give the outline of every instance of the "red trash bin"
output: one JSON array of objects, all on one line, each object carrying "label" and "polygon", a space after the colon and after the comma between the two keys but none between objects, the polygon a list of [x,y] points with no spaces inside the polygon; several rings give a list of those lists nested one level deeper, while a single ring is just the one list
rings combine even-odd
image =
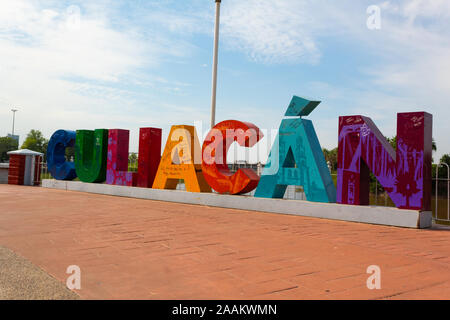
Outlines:
[{"label": "red trash bin", "polygon": [[8,152],[9,157],[10,156],[8,176],[8,184],[21,185],[27,185],[32,186],[40,184],[40,165],[43,154],[38,152],[33,151],[26,149],[22,149],[20,150]]}]

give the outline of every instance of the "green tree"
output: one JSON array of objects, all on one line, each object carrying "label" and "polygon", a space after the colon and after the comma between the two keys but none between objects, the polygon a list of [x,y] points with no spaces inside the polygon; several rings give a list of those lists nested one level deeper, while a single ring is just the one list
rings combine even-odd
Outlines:
[{"label": "green tree", "polygon": [[138,168],[138,157],[137,153],[133,153],[135,152],[129,154],[129,167],[128,165],[129,171],[133,171],[136,172]]},{"label": "green tree", "polygon": [[28,134],[23,144],[22,143],[21,149],[28,149],[34,151],[43,153],[45,155],[47,151],[48,141],[39,130],[32,129]]},{"label": "green tree", "polygon": [[67,147],[65,151],[65,157],[67,161],[75,161],[75,148],[73,147]]},{"label": "green tree", "polygon": [[386,137],[386,138],[389,143],[393,148],[395,151],[397,147],[397,137],[395,136],[391,138]]},{"label": "green tree", "polygon": [[331,168],[332,172],[335,172],[337,170],[337,166],[338,158],[337,160],[338,154],[338,148],[335,148],[331,150],[329,150],[325,148],[322,149],[325,159],[327,163],[330,162],[331,164]]},{"label": "green tree", "polygon": [[0,137],[0,162],[4,162],[9,160],[9,155],[8,157],[7,152],[15,150],[19,149],[18,148],[18,141],[9,137]]},{"label": "green tree", "polygon": [[441,163],[445,163],[450,166],[450,154],[445,154],[441,157],[440,162]]},{"label": "green tree", "polygon": [[[386,138],[391,145],[394,149],[395,150],[396,150],[397,144],[397,137],[395,136],[391,138],[386,137]],[[432,138],[432,151],[437,151],[437,146],[434,138]]]},{"label": "green tree", "polygon": [[[438,194],[441,196],[447,195],[447,184],[446,180],[448,177],[448,171],[447,166],[443,165],[439,167],[438,176],[439,179],[442,179],[438,185]],[[434,180],[436,177],[436,171],[437,165],[433,165],[432,168],[432,174],[433,184],[432,189],[433,193],[435,193],[436,181]],[[441,158],[439,163],[444,163],[450,166],[450,154],[444,154]]]},{"label": "green tree", "polygon": [[133,152],[129,154],[129,161],[130,163],[134,163],[137,162],[138,156],[136,155],[138,154]]}]

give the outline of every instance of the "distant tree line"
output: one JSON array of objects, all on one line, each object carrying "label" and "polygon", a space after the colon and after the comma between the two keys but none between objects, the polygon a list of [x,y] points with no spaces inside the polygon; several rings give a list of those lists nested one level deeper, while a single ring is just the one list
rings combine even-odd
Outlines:
[{"label": "distant tree line", "polygon": [[[32,129],[27,135],[25,139],[20,148],[21,149],[26,149],[42,153],[44,154],[44,161],[46,161],[47,149],[49,141],[48,139],[44,137],[41,131],[34,129]],[[9,137],[0,137],[0,162],[5,162],[9,161],[9,157],[6,152],[17,150],[19,148],[16,140]],[[66,148],[66,159],[69,161],[73,161],[75,156],[75,152],[73,147],[69,148]]]},{"label": "distant tree line", "polygon": [[[45,158],[47,152],[48,140],[43,136],[42,132],[38,130],[32,129],[28,134],[20,148],[21,149],[27,149],[38,152],[43,153]],[[8,137],[0,137],[0,162],[5,162],[9,161],[9,156],[6,154],[10,151],[18,150],[19,148],[18,141],[12,138]]]},{"label": "distant tree line", "polygon": [[0,162],[6,162],[9,160],[9,156],[6,154],[10,151],[17,150],[18,148],[18,141],[10,137],[0,137]]}]

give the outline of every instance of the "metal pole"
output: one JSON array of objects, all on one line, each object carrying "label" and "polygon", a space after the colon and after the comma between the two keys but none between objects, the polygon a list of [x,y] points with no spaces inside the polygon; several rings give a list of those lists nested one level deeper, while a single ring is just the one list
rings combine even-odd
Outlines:
[{"label": "metal pole", "polygon": [[444,163],[440,164],[443,165],[447,167],[447,221],[449,221],[450,219],[450,201],[449,203],[450,195],[450,167],[448,164]]},{"label": "metal pole", "polygon": [[375,194],[376,207],[377,205],[378,207],[378,182],[376,178]]},{"label": "metal pole", "polygon": [[216,102],[217,77],[218,52],[219,36],[220,14],[220,8],[221,0],[215,0],[216,4],[215,27],[214,44],[213,61],[212,84],[212,88],[211,111],[211,129],[215,124]]},{"label": "metal pole", "polygon": [[440,164],[437,164],[436,167],[436,175],[435,192],[435,217],[434,217],[437,221],[438,217],[438,188],[439,178],[438,173]]},{"label": "metal pole", "polygon": [[12,137],[14,137],[15,121],[15,113],[19,110],[15,109],[11,109],[11,110],[13,113],[13,117],[12,132]]}]

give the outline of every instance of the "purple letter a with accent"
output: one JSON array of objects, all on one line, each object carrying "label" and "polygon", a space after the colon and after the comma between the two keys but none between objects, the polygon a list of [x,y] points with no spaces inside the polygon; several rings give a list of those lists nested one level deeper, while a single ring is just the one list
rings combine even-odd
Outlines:
[{"label": "purple letter a with accent", "polygon": [[137,172],[128,172],[128,162],[129,140],[129,130],[117,129],[110,129],[108,139],[107,167],[106,180],[106,184],[128,186],[136,186],[137,182]]},{"label": "purple letter a with accent", "polygon": [[387,192],[397,208],[431,211],[431,173],[432,151],[432,115],[425,112],[413,112],[411,113],[398,113],[397,118],[397,151],[394,150],[370,118],[362,116],[345,116],[339,118],[339,139],[338,162],[337,195],[337,202],[342,204],[369,205],[369,170],[372,172]]}]

